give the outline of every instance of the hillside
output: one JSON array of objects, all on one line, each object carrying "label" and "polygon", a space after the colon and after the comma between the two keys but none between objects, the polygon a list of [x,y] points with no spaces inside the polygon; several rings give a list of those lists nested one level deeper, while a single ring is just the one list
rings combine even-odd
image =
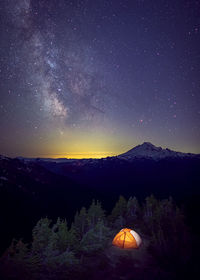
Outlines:
[{"label": "hillside", "polygon": [[[137,196],[140,201],[153,193],[157,198],[165,198],[172,196],[181,205],[183,203],[188,210],[188,215],[192,224],[196,224],[192,213],[199,210],[199,206],[198,200],[200,193],[200,178],[199,174],[200,164],[200,157],[186,153],[187,157],[175,152],[169,154],[176,156],[155,158],[149,157],[150,153],[163,153],[162,149],[156,147],[151,144],[144,143],[123,155],[101,159],[94,159],[72,160],[62,159],[58,160],[48,159],[25,159],[23,158],[13,159],[1,156],[0,161],[0,201],[2,226],[1,236],[3,241],[1,247],[3,251],[13,237],[24,236],[30,238],[30,230],[36,221],[41,217],[47,216],[52,218],[61,217],[66,217],[70,223],[73,216],[77,210],[84,206],[88,207],[93,198],[101,200],[105,209],[109,212],[120,195],[127,197],[132,196]],[[142,157],[138,157],[139,152],[142,152]],[[147,157],[143,152],[147,150]],[[134,155],[130,159],[130,153]],[[137,151],[137,157],[134,156]]]}]

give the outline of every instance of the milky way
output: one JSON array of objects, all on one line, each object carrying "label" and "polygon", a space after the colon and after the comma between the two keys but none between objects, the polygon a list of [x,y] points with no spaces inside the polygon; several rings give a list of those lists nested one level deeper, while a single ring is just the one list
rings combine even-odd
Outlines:
[{"label": "milky way", "polygon": [[[121,152],[143,141],[150,141],[156,144],[184,151],[200,152],[200,92],[199,71],[200,59],[200,35],[199,14],[200,6],[198,1],[154,1],[152,5],[147,1],[95,1],[85,0],[68,1],[40,0],[36,1],[26,0],[6,0],[1,2],[1,63],[0,72],[1,98],[0,107],[2,136],[0,140],[1,153],[11,155],[26,154],[36,156],[50,154],[83,153],[87,150],[109,154]],[[19,140],[13,144],[13,135]]]},{"label": "milky way", "polygon": [[[26,83],[31,86],[32,90],[40,105],[40,111],[55,120],[55,118],[70,121],[74,123],[84,120],[92,120],[96,114],[104,114],[101,103],[102,101],[99,91],[103,90],[103,83],[98,76],[99,74],[92,62],[91,52],[86,45],[82,46],[73,42],[78,38],[72,38],[72,35],[66,30],[65,36],[69,35],[69,40],[65,39],[63,44],[59,44],[57,36],[57,29],[49,15],[43,22],[41,27],[37,21],[38,11],[34,11],[34,7],[29,0],[19,0],[12,2],[15,4],[10,3],[9,9],[10,13],[9,17],[13,24],[17,26],[18,36],[22,38],[22,47],[23,57],[26,57],[27,61],[25,68]],[[48,2],[41,2],[42,8],[48,11]]]}]

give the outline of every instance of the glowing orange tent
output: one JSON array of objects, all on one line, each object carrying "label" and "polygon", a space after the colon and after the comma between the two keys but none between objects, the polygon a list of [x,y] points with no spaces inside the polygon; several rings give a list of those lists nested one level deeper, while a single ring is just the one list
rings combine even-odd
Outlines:
[{"label": "glowing orange tent", "polygon": [[124,228],[116,235],[112,242],[112,244],[118,247],[126,249],[127,248],[138,248],[140,245],[142,241],[139,235],[134,231],[130,229],[126,228]]}]

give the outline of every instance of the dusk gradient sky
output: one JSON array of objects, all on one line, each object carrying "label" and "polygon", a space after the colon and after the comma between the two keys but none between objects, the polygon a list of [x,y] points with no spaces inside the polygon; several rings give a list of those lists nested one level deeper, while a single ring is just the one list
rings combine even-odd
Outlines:
[{"label": "dusk gradient sky", "polygon": [[124,152],[145,141],[151,142],[155,145],[170,148],[178,151],[200,153],[200,1],[168,0],[78,0],[74,1],[62,0],[1,0],[0,5],[0,154],[13,157],[17,156],[36,157],[72,157],[76,158],[112,156]]}]

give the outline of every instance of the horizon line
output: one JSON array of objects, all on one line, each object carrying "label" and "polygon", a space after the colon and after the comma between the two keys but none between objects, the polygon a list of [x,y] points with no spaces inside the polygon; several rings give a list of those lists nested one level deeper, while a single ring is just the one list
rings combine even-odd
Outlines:
[{"label": "horizon line", "polygon": [[119,153],[113,152],[90,152],[68,153],[70,154],[64,153],[47,154],[33,155],[6,155],[2,153],[1,155],[6,157],[15,158],[35,158],[33,159],[40,158],[60,159],[62,158],[71,159],[89,159],[94,158],[98,159],[102,158],[118,156],[119,155],[128,152],[129,150],[141,145],[145,143],[149,143],[156,147],[160,147],[163,149],[169,149],[175,152],[177,152],[193,154],[199,155],[200,153],[200,152],[194,151],[196,152],[189,152],[181,149],[177,149],[169,148],[165,146],[156,146],[150,142],[149,142],[146,141],[141,144],[139,144],[131,148],[131,147],[126,149],[125,151],[117,152]]}]

